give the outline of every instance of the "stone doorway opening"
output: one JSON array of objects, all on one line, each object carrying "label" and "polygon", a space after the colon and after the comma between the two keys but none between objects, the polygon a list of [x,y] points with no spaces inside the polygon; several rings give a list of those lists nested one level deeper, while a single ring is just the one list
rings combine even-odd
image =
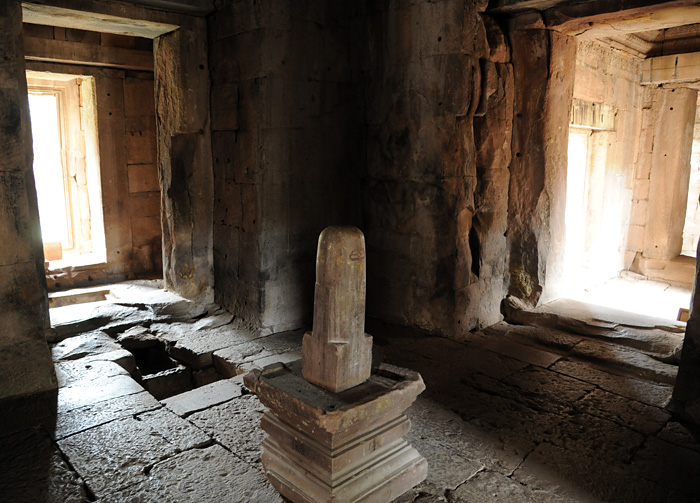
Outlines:
[{"label": "stone doorway opening", "polygon": [[578,39],[573,96],[570,118],[566,201],[566,239],[564,259],[564,296],[582,301],[675,320],[689,306],[695,266],[694,254],[687,251],[692,245],[697,202],[690,179],[697,101],[696,79],[690,84],[687,74],[680,81],[671,75],[658,73],[665,56],[682,36],[683,50],[697,50],[698,24],[615,35]]},{"label": "stone doorway opening", "polygon": [[102,263],[106,261],[106,255],[97,134],[97,119],[94,77],[28,71],[27,75],[29,104],[32,129],[34,158],[33,168],[37,194],[45,260],[47,269]]}]

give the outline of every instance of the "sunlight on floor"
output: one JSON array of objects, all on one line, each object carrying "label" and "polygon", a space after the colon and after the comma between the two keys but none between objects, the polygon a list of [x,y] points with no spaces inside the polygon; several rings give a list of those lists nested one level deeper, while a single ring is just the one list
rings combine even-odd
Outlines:
[{"label": "sunlight on floor", "polygon": [[623,271],[619,277],[611,279],[604,283],[581,292],[569,294],[569,298],[580,301],[645,315],[673,320],[677,320],[680,308],[689,308],[692,291],[690,289],[671,285],[667,283],[649,280],[634,273]]}]

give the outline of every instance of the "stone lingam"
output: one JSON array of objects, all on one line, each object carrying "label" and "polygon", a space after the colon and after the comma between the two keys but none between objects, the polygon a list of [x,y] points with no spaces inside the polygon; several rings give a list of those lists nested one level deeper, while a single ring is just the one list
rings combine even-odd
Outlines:
[{"label": "stone lingam", "polygon": [[372,368],[372,337],[364,333],[365,299],[365,248],[363,233],[355,227],[328,227],[319,238],[317,258],[313,330],[304,335],[301,360],[290,364],[274,364],[247,374],[243,380],[268,409],[260,423],[267,436],[263,442],[262,463],[268,479],[279,492],[294,503],[388,503],[425,479],[427,472],[427,461],[402,438],[410,430],[411,422],[403,413],[425,388],[421,376],[415,372],[384,364]]}]

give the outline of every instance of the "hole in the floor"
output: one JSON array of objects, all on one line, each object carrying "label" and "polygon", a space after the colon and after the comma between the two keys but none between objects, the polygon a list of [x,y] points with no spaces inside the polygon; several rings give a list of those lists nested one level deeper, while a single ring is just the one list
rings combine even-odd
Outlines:
[{"label": "hole in the floor", "polygon": [[163,347],[155,347],[137,349],[133,348],[129,351],[134,355],[137,366],[143,376],[159,373],[166,370],[173,369],[178,367],[178,363],[172,359],[170,357]]}]

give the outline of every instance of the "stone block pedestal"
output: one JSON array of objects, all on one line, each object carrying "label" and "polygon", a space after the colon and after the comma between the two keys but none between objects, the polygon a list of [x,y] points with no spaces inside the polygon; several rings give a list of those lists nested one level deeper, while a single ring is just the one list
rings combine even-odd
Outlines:
[{"label": "stone block pedestal", "polygon": [[388,365],[380,365],[366,382],[340,393],[334,393],[309,383],[303,378],[301,360],[288,365],[275,364],[245,376],[245,383],[268,409],[261,422],[263,429],[268,435],[263,444],[262,463],[269,480],[280,493],[295,503],[388,503],[425,479],[427,472],[427,461],[402,438],[411,428],[410,420],[403,414],[425,387],[419,373]]}]

